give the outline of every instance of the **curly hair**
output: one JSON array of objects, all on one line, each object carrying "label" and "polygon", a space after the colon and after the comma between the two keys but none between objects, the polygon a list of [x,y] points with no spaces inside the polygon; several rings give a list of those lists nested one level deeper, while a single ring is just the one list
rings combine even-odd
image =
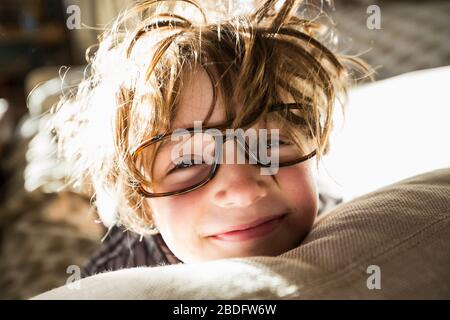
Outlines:
[{"label": "curly hair", "polygon": [[[193,0],[167,1],[149,0],[140,1],[123,11],[101,36],[96,51],[88,51],[89,73],[78,85],[76,92],[63,96],[53,110],[51,128],[56,135],[60,156],[72,165],[71,182],[92,191],[100,216],[116,214],[116,223],[143,235],[152,233],[152,212],[135,187],[142,177],[129,156],[137,145],[147,138],[170,129],[178,110],[178,103],[184,80],[195,67],[206,71],[213,85],[213,100],[207,121],[218,98],[222,98],[227,120],[231,120],[233,127],[255,122],[266,116],[271,105],[280,100],[283,92],[288,93],[302,108],[295,111],[304,121],[303,125],[316,142],[318,159],[328,150],[328,137],[333,124],[333,109],[337,101],[344,105],[347,89],[356,82],[356,77],[363,78],[370,74],[370,68],[359,58],[333,53],[322,42],[330,31],[330,27],[316,19],[301,18],[297,13],[303,0],[284,1],[268,0],[251,12],[243,14],[219,14],[206,5]],[[233,106],[238,100],[244,107],[237,111]],[[286,122],[293,134],[298,128]],[[288,115],[280,114],[282,121]]]}]

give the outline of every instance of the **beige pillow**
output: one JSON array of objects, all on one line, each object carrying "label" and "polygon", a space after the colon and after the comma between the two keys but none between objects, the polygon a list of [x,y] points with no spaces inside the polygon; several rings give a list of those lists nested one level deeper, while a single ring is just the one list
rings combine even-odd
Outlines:
[{"label": "beige pillow", "polygon": [[408,179],[363,196],[336,208],[317,222],[312,231],[301,246],[277,257],[256,257],[241,259],[230,259],[200,263],[152,268],[136,268],[101,274],[81,280],[79,289],[62,287],[35,297],[39,299],[246,299],[270,299],[375,298],[450,298],[450,168],[435,171]]}]

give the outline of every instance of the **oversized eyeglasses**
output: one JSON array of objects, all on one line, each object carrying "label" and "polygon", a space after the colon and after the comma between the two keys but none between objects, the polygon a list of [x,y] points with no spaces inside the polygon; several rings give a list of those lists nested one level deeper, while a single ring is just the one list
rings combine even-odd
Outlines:
[{"label": "oversized eyeglasses", "polygon": [[[261,135],[261,131],[256,132],[239,130],[234,131],[216,128],[195,128],[179,129],[169,133],[155,136],[139,145],[132,154],[133,162],[144,180],[137,185],[138,192],[145,197],[161,197],[182,194],[198,189],[208,183],[216,174],[221,164],[233,162],[242,163],[247,160],[249,164],[254,164],[267,169],[267,173],[276,168],[290,166],[303,162],[315,156],[316,152],[315,144],[309,139],[305,138],[300,148],[295,144],[291,142],[282,128],[276,128],[278,134],[267,134],[269,130],[265,131],[266,135]],[[271,107],[271,111],[276,111],[280,108],[293,107],[291,103]],[[233,141],[232,148],[223,148]],[[233,147],[235,142],[239,148]]]}]

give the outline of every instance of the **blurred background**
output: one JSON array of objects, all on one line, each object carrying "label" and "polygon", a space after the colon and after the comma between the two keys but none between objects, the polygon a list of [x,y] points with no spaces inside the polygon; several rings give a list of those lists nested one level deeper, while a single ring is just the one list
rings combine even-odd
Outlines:
[{"label": "blurred background", "polygon": [[[85,49],[95,43],[101,27],[108,23],[121,9],[134,0],[0,0],[0,251],[0,299],[27,298],[65,283],[68,276],[66,270],[69,265],[83,265],[87,258],[99,245],[105,230],[96,221],[97,217],[90,205],[90,198],[66,189],[60,192],[67,169],[64,165],[56,162],[50,136],[37,130],[45,124],[47,111],[57,100],[62,88],[76,83],[83,75],[85,64]],[[450,0],[411,1],[392,0],[388,1],[336,0],[335,9],[328,11],[335,22],[341,38],[340,49],[349,53],[358,53],[377,69],[377,81],[412,71],[450,65]],[[375,3],[381,10],[381,29],[371,29],[367,27],[367,8]],[[68,28],[68,20],[76,8],[80,9],[81,29]],[[320,5],[320,1],[309,0],[310,4]]]}]

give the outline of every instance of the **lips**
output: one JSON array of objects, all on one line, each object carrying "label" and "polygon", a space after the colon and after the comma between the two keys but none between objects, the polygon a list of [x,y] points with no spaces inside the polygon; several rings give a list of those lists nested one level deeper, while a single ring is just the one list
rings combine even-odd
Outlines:
[{"label": "lips", "polygon": [[227,231],[218,233],[211,236],[210,237],[214,239],[228,241],[242,241],[260,237],[267,235],[277,228],[286,215],[287,214],[279,215],[267,218],[260,219],[249,224],[244,225],[236,226],[232,228]]}]

